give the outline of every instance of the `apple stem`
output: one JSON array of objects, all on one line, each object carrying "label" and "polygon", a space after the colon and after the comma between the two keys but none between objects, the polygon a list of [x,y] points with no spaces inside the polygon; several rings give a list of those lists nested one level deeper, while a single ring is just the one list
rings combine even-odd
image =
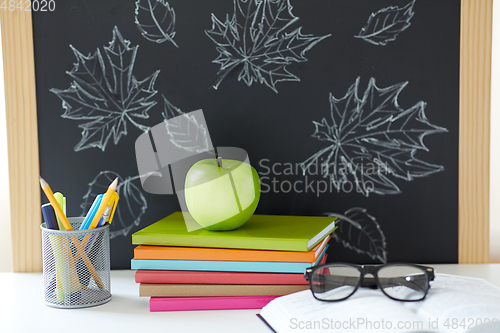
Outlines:
[{"label": "apple stem", "polygon": [[218,165],[221,169],[222,167],[222,157],[219,156],[218,159]]}]

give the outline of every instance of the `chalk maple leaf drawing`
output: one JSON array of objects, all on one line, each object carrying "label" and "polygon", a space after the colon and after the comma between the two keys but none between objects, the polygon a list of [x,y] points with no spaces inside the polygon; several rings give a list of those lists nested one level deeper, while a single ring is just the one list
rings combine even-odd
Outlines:
[{"label": "chalk maple leaf drawing", "polygon": [[131,177],[124,179],[118,174],[112,171],[101,171],[89,184],[88,192],[84,195],[82,204],[80,206],[82,209],[82,217],[86,214],[98,194],[105,193],[110,183],[118,176],[118,183],[116,191],[120,198],[114,215],[112,224],[110,226],[110,239],[120,236],[127,236],[132,228],[139,225],[142,217],[148,207],[147,202],[139,186],[135,186],[134,182],[139,182],[139,176]]},{"label": "chalk maple leaf drawing", "polygon": [[377,260],[383,263],[387,263],[387,245],[385,236],[378,222],[372,215],[368,214],[366,209],[359,207],[353,207],[343,214],[333,213],[327,213],[324,215],[338,217],[336,224],[338,227],[331,237],[346,248],[354,251],[359,254],[368,256],[372,259]]},{"label": "chalk maple leaf drawing", "polygon": [[69,88],[65,90],[53,89],[49,90],[62,99],[62,106],[65,111],[61,117],[77,121],[84,121],[78,126],[83,129],[82,138],[75,147],[76,152],[87,148],[96,147],[104,151],[111,137],[116,145],[122,136],[127,134],[127,122],[131,123],[142,131],[147,131],[150,127],[139,124],[138,120],[150,118],[147,112],[157,103],[152,98],[157,92],[154,88],[155,81],[160,71],[155,72],[141,81],[137,80],[133,73],[137,54],[138,46],[131,47],[129,41],[123,38],[116,26],[113,30],[113,38],[109,45],[104,47],[104,53],[99,48],[92,54],[86,56],[70,44],[77,60],[73,69],[67,73],[73,80]]},{"label": "chalk maple leaf drawing", "polygon": [[[360,78],[359,76],[343,98],[337,99],[330,92],[330,121],[324,118],[319,122],[313,121],[315,129],[312,137],[329,144],[302,163],[303,173],[307,173],[309,167],[314,164],[321,166],[323,176],[328,177],[338,191],[356,191],[367,196],[372,192],[379,194],[396,194],[401,192],[399,188],[389,177],[410,181],[417,177],[423,177],[444,170],[443,166],[431,164],[416,158],[417,151],[429,151],[423,142],[424,137],[430,134],[447,132],[447,129],[431,124],[424,113],[426,103],[422,101],[407,109],[401,108],[398,103],[398,95],[407,86],[408,82],[399,83],[385,88],[378,88],[375,83],[375,79],[371,78],[362,97],[358,98]],[[351,186],[344,186],[347,182]]]},{"label": "chalk maple leaf drawing", "polygon": [[234,12],[231,17],[227,14],[224,22],[220,20],[212,13],[212,29],[205,31],[207,35],[217,46],[217,50],[220,54],[213,62],[220,65],[218,78],[213,86],[216,90],[226,76],[234,70],[239,70],[238,81],[242,80],[250,87],[254,81],[265,84],[277,93],[276,83],[283,81],[300,81],[300,78],[288,71],[287,66],[295,62],[306,62],[305,53],[322,40],[331,35],[317,37],[310,35],[304,35],[301,31],[302,27],[295,28],[291,27],[299,18],[292,14],[292,7],[289,0],[234,0]]},{"label": "chalk maple leaf drawing", "polygon": [[135,22],[143,37],[152,42],[159,44],[169,40],[174,46],[178,47],[178,46],[173,39],[175,35],[175,26],[176,18],[174,9],[170,6],[168,2],[164,0],[136,0],[135,18]]},{"label": "chalk maple leaf drawing", "polygon": [[355,38],[360,38],[372,44],[377,45],[385,46],[388,42],[395,41],[398,35],[405,30],[411,25],[410,20],[414,16],[413,7],[415,3],[415,0],[413,0],[405,6],[401,8],[397,6],[392,6],[381,9],[375,13],[371,14],[367,22],[366,26],[362,28],[360,32]]}]

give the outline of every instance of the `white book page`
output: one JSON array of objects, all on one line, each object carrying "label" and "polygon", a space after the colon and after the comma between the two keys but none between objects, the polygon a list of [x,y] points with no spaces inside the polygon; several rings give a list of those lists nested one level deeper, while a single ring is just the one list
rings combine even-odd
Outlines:
[{"label": "white book page", "polygon": [[275,299],[261,311],[261,315],[278,333],[291,332],[331,332],[335,331],[350,332],[385,332],[389,331],[402,332],[429,331],[429,321],[427,317],[423,318],[404,306],[402,302],[398,302],[390,299],[379,290],[363,289],[359,288],[356,293],[344,301],[334,302],[324,302],[314,299],[310,290],[307,290]]},{"label": "white book page", "polygon": [[424,301],[418,302],[406,303],[405,307],[420,315],[421,317],[434,318],[434,323],[438,322],[439,329],[443,331],[458,333],[467,331],[478,325],[484,324],[483,328],[484,332],[498,332],[500,329],[500,288],[483,279],[443,274],[436,274],[435,280],[431,282],[431,287]]},{"label": "white book page", "polygon": [[277,332],[330,332],[334,331],[353,332],[385,332],[389,331],[402,332],[452,332],[457,333],[466,332],[477,326],[483,325],[481,332],[500,332],[500,288],[482,279],[442,274],[436,274],[435,280],[431,282],[431,287],[425,300],[417,302],[399,302],[390,299],[379,290],[374,290],[361,288],[353,295],[344,301],[334,302],[324,302],[316,300],[308,290],[278,298],[274,300],[262,310],[261,314]]}]

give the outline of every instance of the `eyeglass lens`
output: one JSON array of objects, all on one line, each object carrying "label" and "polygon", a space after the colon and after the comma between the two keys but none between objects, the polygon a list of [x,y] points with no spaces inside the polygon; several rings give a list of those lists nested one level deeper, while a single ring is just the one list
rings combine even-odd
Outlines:
[{"label": "eyeglass lens", "polygon": [[341,300],[351,295],[355,291],[360,275],[359,270],[354,267],[348,266],[330,266],[318,269],[312,274],[311,281],[312,290],[317,299],[322,300]]},{"label": "eyeglass lens", "polygon": [[[377,274],[380,286],[385,294],[395,299],[405,301],[414,301],[424,299],[428,288],[428,280],[425,270],[417,267],[405,265],[389,265],[379,269]],[[345,299],[355,292],[361,273],[357,268],[345,265],[333,265],[318,269],[311,275],[311,287],[315,297],[321,300],[328,300],[332,301]],[[364,280],[370,278],[366,277]]]},{"label": "eyeglass lens", "polygon": [[378,272],[378,277],[381,288],[387,295],[396,299],[406,301],[414,301],[423,299],[426,294],[428,287],[428,279],[425,270],[414,266],[398,265],[392,265],[380,268]]}]

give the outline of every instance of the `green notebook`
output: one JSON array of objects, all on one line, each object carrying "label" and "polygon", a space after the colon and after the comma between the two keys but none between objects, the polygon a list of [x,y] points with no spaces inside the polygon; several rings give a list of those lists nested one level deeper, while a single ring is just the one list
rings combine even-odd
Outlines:
[{"label": "green notebook", "polygon": [[163,219],[137,232],[132,235],[132,243],[138,245],[153,245],[199,247],[233,248],[288,251],[308,251],[333,231],[335,226],[336,217],[323,217],[268,215],[254,215],[240,228],[230,231],[210,231],[203,229],[188,232],[181,212],[176,212]]}]

